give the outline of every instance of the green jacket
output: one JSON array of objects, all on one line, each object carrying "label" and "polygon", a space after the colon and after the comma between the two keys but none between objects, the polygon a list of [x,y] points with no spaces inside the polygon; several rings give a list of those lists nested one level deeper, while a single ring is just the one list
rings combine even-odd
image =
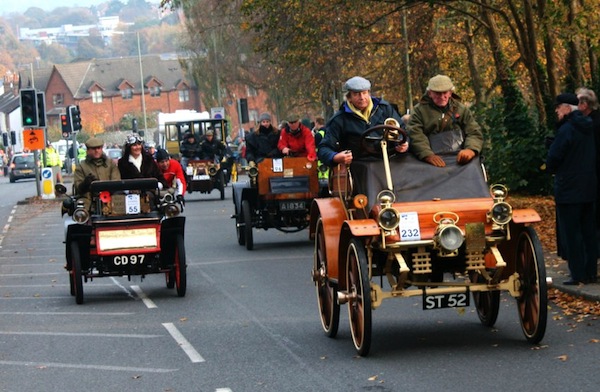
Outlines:
[{"label": "green jacket", "polygon": [[88,189],[80,189],[87,175],[90,174],[94,176],[96,180],[120,180],[121,176],[117,165],[109,158],[104,153],[101,158],[94,160],[87,157],[78,164],[74,172],[73,181],[73,193],[78,195],[86,200],[86,205],[88,208],[91,201],[91,195]]},{"label": "green jacket", "polygon": [[483,146],[483,134],[481,128],[468,108],[460,102],[460,97],[453,94],[447,106],[443,108],[436,106],[428,95],[424,96],[414,110],[410,117],[408,124],[409,134],[411,142],[410,145],[411,150],[420,160],[434,154],[430,141],[430,137],[443,132],[454,131],[458,134],[462,134],[463,141],[461,148],[467,148],[472,150],[479,154]]}]

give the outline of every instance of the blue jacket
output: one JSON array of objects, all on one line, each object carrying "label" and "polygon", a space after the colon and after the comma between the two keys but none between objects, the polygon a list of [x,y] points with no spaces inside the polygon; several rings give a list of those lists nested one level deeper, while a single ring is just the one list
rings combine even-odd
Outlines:
[{"label": "blue jacket", "polygon": [[393,107],[385,100],[378,98],[372,97],[373,104],[373,108],[368,122],[353,112],[348,106],[345,101],[340,108],[327,123],[325,127],[325,135],[317,147],[319,160],[331,166],[333,158],[337,152],[345,150],[351,150],[354,159],[359,159],[364,158],[360,146],[362,135],[366,130],[377,125],[383,124],[386,119],[391,117],[397,120],[399,124],[403,124],[401,117]]},{"label": "blue jacket", "polygon": [[555,175],[554,183],[555,203],[570,204],[592,202],[596,200],[596,155],[592,119],[579,111],[575,111],[565,117],[558,130],[555,138],[549,149],[546,162],[547,170]]}]

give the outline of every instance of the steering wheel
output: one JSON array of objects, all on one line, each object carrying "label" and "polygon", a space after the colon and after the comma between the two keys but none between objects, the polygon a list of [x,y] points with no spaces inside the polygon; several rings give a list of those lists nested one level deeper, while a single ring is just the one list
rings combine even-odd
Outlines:
[{"label": "steering wheel", "polygon": [[387,149],[388,155],[394,154],[396,145],[405,143],[408,139],[406,131],[404,129],[388,124],[382,124],[369,128],[362,134],[361,145],[361,149],[371,156],[379,158],[382,158],[381,143],[384,139],[387,143]]}]

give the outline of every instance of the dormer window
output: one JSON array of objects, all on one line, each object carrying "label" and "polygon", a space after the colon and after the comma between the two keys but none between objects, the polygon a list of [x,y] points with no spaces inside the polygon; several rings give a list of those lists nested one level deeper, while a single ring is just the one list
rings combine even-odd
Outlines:
[{"label": "dormer window", "polygon": [[121,93],[122,99],[127,100],[131,100],[133,97],[133,89],[129,88],[125,88],[121,90]]}]

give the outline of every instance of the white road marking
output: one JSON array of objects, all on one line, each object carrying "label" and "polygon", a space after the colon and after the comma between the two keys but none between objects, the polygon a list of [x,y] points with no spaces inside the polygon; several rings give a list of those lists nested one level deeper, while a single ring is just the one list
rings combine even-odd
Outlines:
[{"label": "white road marking", "polygon": [[161,323],[167,330],[183,350],[193,363],[205,362],[204,358],[200,355],[181,333],[179,331],[173,323]]},{"label": "white road marking", "polygon": [[214,391],[217,392],[231,392],[233,391],[229,388],[218,388]]},{"label": "white road marking", "polygon": [[31,367],[41,368],[46,367],[64,368],[96,370],[119,371],[135,372],[158,373],[167,373],[176,371],[180,369],[149,368],[127,367],[99,365],[92,365],[72,364],[66,363],[44,362],[13,361],[0,361],[0,365],[11,365]]},{"label": "white road marking", "polygon": [[131,288],[149,309],[157,308],[157,305],[150,299],[147,296],[138,285],[132,285]]},{"label": "white road marking", "polygon": [[135,298],[129,290],[124,286],[119,283],[116,278],[112,277],[110,279],[112,280],[115,285],[119,287],[130,297],[134,299],[136,299]]}]

